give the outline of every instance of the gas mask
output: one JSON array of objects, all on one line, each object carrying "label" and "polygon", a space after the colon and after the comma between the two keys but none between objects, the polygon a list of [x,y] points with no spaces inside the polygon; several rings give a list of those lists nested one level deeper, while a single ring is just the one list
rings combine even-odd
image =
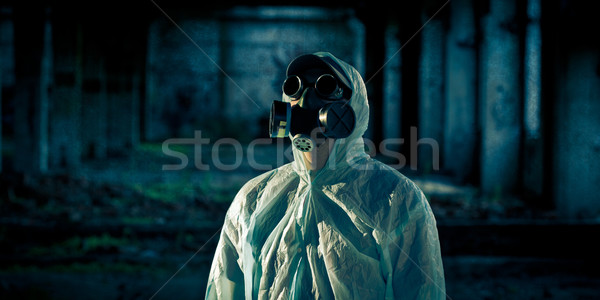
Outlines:
[{"label": "gas mask", "polygon": [[289,102],[274,100],[271,108],[269,129],[271,138],[283,138],[291,135],[292,145],[302,152],[309,152],[317,146],[316,141],[321,139],[330,138],[338,139],[347,137],[353,132],[355,125],[355,114],[349,103],[352,91],[340,78],[332,74],[340,72],[331,72],[332,67],[326,63],[327,68],[313,68],[300,72],[291,72],[288,66],[288,76],[282,86],[283,93],[296,103],[293,107]]}]

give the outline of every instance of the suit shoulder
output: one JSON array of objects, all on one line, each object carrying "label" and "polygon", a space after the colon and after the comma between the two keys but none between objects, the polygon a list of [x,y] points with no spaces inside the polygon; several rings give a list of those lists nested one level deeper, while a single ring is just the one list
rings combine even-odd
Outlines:
[{"label": "suit shoulder", "polygon": [[246,182],[240,189],[236,195],[231,205],[230,210],[235,210],[239,212],[244,211],[250,212],[254,210],[257,201],[265,190],[270,186],[276,185],[293,175],[293,171],[290,164],[286,164],[276,169],[270,170],[255,177]]},{"label": "suit shoulder", "polygon": [[422,191],[412,180],[401,173],[397,170],[385,164],[374,159],[369,159],[368,163],[368,168],[363,171],[361,175],[357,177],[359,184],[363,186],[363,190],[372,192],[369,201],[374,205],[380,205],[391,209],[395,207],[404,207],[408,208],[415,205],[420,205],[426,199]]}]

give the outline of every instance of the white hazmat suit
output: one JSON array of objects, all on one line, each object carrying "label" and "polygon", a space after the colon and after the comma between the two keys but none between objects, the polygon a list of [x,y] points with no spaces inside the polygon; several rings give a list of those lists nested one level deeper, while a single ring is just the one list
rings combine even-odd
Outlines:
[{"label": "white hazmat suit", "polygon": [[[351,81],[353,91],[350,103],[356,115],[356,128],[348,138],[336,140],[328,160],[323,168],[312,173],[305,166],[301,151],[293,149],[294,161],[252,179],[243,186],[228,209],[210,272],[206,294],[208,299],[445,299],[445,283],[436,222],[425,196],[413,182],[395,170],[366,155],[362,137],[368,126],[369,110],[365,85],[360,75],[353,67],[324,51],[314,55],[328,56],[338,63]],[[284,101],[291,100],[284,95]]]}]

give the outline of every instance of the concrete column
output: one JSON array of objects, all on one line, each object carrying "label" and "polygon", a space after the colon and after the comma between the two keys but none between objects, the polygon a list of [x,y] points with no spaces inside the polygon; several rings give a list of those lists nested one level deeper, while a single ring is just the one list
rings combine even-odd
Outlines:
[{"label": "concrete column", "polygon": [[82,84],[83,76],[82,61],[83,57],[82,48],[83,37],[81,24],[73,19],[67,17],[59,10],[54,17],[53,25],[54,29],[53,39],[54,49],[54,84],[52,96],[52,101],[50,135],[50,165],[54,168],[68,169],[70,171],[76,170],[80,165],[82,153],[81,135],[83,134],[82,123]]},{"label": "concrete column", "polygon": [[554,128],[553,163],[554,177],[552,185],[557,209],[561,216],[573,218],[581,217],[588,218],[597,218],[600,213],[600,195],[597,190],[600,182],[600,106],[600,56],[600,45],[592,47],[581,45],[581,40],[569,39],[570,43],[564,43],[561,47],[569,48],[564,53],[557,74],[557,97],[554,109]]},{"label": "concrete column", "polygon": [[423,4],[416,1],[408,1],[402,2],[402,6],[397,11],[397,19],[399,23],[399,36],[400,42],[403,47],[400,53],[402,62],[400,67],[402,92],[401,113],[402,111],[401,126],[401,136],[404,140],[404,144],[401,147],[401,153],[406,160],[410,157],[410,170],[418,169],[418,165],[412,158],[417,156],[418,153],[410,153],[414,147],[407,142],[414,138],[410,136],[419,126],[419,98],[420,90],[419,86],[420,82],[420,62],[422,33],[414,35],[423,26],[422,16]]},{"label": "concrete column", "polygon": [[[86,54],[83,61],[83,79],[82,90],[83,96],[82,117],[82,126],[83,130],[82,139],[82,146],[84,153],[84,157],[95,159],[107,158],[107,126],[108,122],[107,117],[107,83],[105,63],[105,59],[100,49],[102,49],[101,45],[96,44],[94,39],[86,39],[84,46],[84,51]],[[95,32],[90,32],[86,31],[86,35],[96,36]]]},{"label": "concrete column", "polygon": [[460,184],[472,179],[475,165],[477,134],[476,110],[477,104],[477,87],[476,34],[474,12],[472,0],[453,0],[450,4],[449,27],[448,36],[446,42],[446,61],[445,76],[446,80],[445,91],[446,92],[443,155],[443,168],[448,171]]},{"label": "concrete column", "polygon": [[[128,26],[126,18],[115,20],[110,29],[114,34],[111,41],[107,46],[107,73],[108,125],[107,129],[108,135],[107,150],[110,156],[128,156],[138,147],[140,140],[140,96],[142,67],[145,60],[146,42],[144,26]],[[121,28],[129,28],[129,31],[122,31]]]},{"label": "concrete column", "polygon": [[12,9],[7,7],[0,7],[0,172],[2,172],[3,144],[2,144],[4,136],[2,134],[2,101],[4,91],[4,87],[8,85],[8,78],[7,74],[14,73],[14,65],[12,69],[10,67],[14,62],[13,53],[12,51],[14,43],[13,38],[13,26],[11,18],[12,14]]},{"label": "concrete column", "polygon": [[521,114],[522,110],[520,72],[520,61],[521,53],[519,49],[518,22],[516,15],[517,9],[517,0],[489,0],[489,13],[482,19],[483,39],[481,55],[481,119],[482,125],[481,168],[481,186],[484,193],[492,196],[501,197],[504,193],[514,191],[519,181],[519,167],[521,140]]},{"label": "concrete column", "polygon": [[[15,82],[14,73],[14,30],[12,17],[13,13],[12,8],[6,7],[0,7],[0,153],[2,153],[6,144],[3,140],[7,137],[1,135],[2,129],[2,102],[7,103],[9,99],[5,98],[3,100],[3,95],[7,89],[14,89]],[[0,155],[0,173],[3,168],[2,159],[3,155]]]},{"label": "concrete column", "polygon": [[15,171],[26,173],[36,173],[48,171],[48,89],[50,82],[51,43],[50,42],[51,28],[47,18],[45,8],[33,6],[29,7],[16,6],[14,10],[14,18],[15,72],[15,150],[13,162]]},{"label": "concrete column", "polygon": [[[369,126],[364,136],[371,140],[376,146],[380,144],[383,138],[383,123],[384,119],[383,115],[384,81],[384,74],[381,69],[385,64],[386,51],[385,46],[386,16],[380,13],[379,7],[369,5],[365,7],[364,17],[365,29],[366,71],[365,82],[369,99]],[[379,150],[372,149],[374,153]]]},{"label": "concrete column", "polygon": [[[4,15],[0,15],[0,36],[2,36],[2,40],[0,40],[0,66],[5,66],[4,65],[7,56],[6,50],[8,42],[9,41],[5,41],[5,36],[8,32],[7,27],[8,22],[4,19]],[[0,67],[0,174],[2,171],[2,163],[3,157],[2,140],[3,136],[2,131],[2,102],[3,84],[3,80],[4,68]]]},{"label": "concrete column", "polygon": [[[444,122],[444,65],[445,33],[443,21],[438,18],[434,18],[424,27],[422,31],[420,64],[419,69],[419,115],[418,138],[426,138],[435,140],[439,146],[443,144]],[[428,173],[439,170],[440,164],[440,152],[432,145],[421,145],[417,148],[418,154],[418,168],[421,173]],[[423,22],[425,22],[431,17],[423,14]]]},{"label": "concrete column", "polygon": [[140,108],[141,96],[141,72],[139,68],[138,70],[139,65],[135,64],[133,72],[131,76],[131,88],[129,92],[131,99],[131,110],[130,121],[129,126],[131,134],[130,141],[131,141],[132,149],[136,149],[140,143],[141,137],[141,122],[140,117],[141,112]]},{"label": "concrete column", "polygon": [[119,71],[113,70],[108,72],[108,86],[107,90],[108,108],[108,123],[107,127],[108,137],[108,142],[107,144],[109,155],[116,156],[126,156],[137,144],[133,137],[135,128],[133,126],[134,120],[138,118],[134,115],[137,113],[133,108],[138,106],[135,102],[139,100],[132,97],[133,82],[131,73],[124,70]]},{"label": "concrete column", "polygon": [[[401,103],[402,99],[401,72],[401,56],[400,52],[401,44],[399,38],[399,24],[390,24],[386,27],[385,36],[385,60],[387,63],[382,71],[384,79],[383,100],[383,139],[397,139],[401,137]],[[393,150],[399,150],[400,145],[391,145]]]},{"label": "concrete column", "polygon": [[[161,38],[159,35],[162,27],[166,26],[164,21],[155,21],[149,25],[147,37],[146,65],[145,84],[145,94],[143,116],[143,127],[142,138],[147,141],[153,141],[158,140],[161,135],[164,136],[166,131],[163,124],[157,120],[160,111],[158,105],[160,99],[159,94],[160,89],[158,87],[159,83],[157,74],[159,67],[160,46]],[[160,127],[162,134],[157,134],[157,127]]]},{"label": "concrete column", "polygon": [[[3,136],[2,131],[2,97],[3,87],[2,83],[3,71],[4,70],[0,69],[0,173],[2,173],[2,161],[4,156],[2,150],[2,140]],[[3,57],[4,53],[3,49],[0,45],[0,57]],[[3,32],[2,28],[0,26],[0,32]],[[0,60],[0,66],[2,62]]]},{"label": "concrete column", "polygon": [[[542,45],[540,24],[541,8],[541,0],[529,0],[527,7],[527,15],[528,21],[526,29],[525,44],[524,69],[524,107],[523,120],[524,124],[523,179],[523,184],[524,190],[528,192],[530,197],[535,198],[541,198],[543,191],[543,180],[545,171],[543,166],[544,146],[541,119],[542,121],[541,84],[541,69],[542,65],[541,50]],[[549,199],[545,199],[544,202],[549,202]]]},{"label": "concrete column", "polygon": [[[158,104],[160,99],[159,95],[160,89],[158,87],[160,83],[158,79],[159,62],[161,37],[159,36],[162,27],[166,26],[163,21],[153,21],[149,26],[147,36],[146,64],[145,85],[145,96],[143,110],[143,126],[142,138],[146,141],[157,141],[162,134],[163,138],[166,134],[165,126],[157,119],[160,111]],[[160,125],[161,133],[159,134],[157,129]]]}]

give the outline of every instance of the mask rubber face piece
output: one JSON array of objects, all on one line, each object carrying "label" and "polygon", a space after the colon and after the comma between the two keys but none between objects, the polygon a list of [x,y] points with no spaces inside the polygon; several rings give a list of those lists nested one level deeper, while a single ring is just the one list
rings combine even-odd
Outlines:
[{"label": "mask rubber face piece", "polygon": [[269,126],[270,136],[274,138],[281,138],[291,136],[292,143],[297,150],[304,152],[313,150],[318,146],[315,139],[328,138],[338,139],[348,137],[354,130],[356,119],[355,113],[349,103],[352,93],[349,81],[339,69],[334,62],[324,57],[317,57],[313,55],[306,55],[298,58],[291,62],[286,72],[288,76],[282,84],[282,92],[293,101],[296,105],[278,100],[274,100],[272,106]]}]

